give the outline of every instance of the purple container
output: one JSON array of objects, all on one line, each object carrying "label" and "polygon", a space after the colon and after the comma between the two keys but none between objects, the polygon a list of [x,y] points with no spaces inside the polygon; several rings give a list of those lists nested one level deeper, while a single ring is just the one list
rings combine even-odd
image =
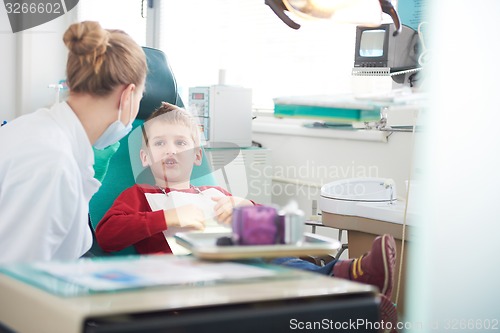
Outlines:
[{"label": "purple container", "polygon": [[233,212],[232,222],[233,236],[234,243],[240,245],[262,245],[283,244],[284,240],[284,228],[283,217],[278,215],[278,212],[276,208],[269,206],[246,206],[242,207],[236,207]]}]

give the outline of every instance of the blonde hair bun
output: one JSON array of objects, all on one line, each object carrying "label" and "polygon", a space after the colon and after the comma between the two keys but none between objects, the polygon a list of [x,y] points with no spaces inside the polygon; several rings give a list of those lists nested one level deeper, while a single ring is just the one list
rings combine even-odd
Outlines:
[{"label": "blonde hair bun", "polygon": [[76,55],[84,57],[85,60],[95,66],[97,58],[105,54],[108,45],[109,37],[109,32],[101,27],[101,26],[98,22],[90,21],[83,21],[85,22],[75,23],[68,28],[63,37],[63,40],[69,51]]},{"label": "blonde hair bun", "polygon": [[120,30],[103,29],[98,22],[90,21],[70,24],[62,39],[69,50],[66,67],[67,85],[72,93],[85,93],[95,96],[106,96],[119,86],[132,84],[139,85],[144,83],[147,71],[147,63],[144,51],[128,34]]}]

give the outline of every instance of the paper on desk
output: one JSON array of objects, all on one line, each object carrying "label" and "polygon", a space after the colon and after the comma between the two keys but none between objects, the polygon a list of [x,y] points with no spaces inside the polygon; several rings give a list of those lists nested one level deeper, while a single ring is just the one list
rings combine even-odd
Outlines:
[{"label": "paper on desk", "polygon": [[70,262],[43,262],[34,264],[35,268],[65,281],[76,284],[97,292],[102,291],[122,290],[133,288],[166,285],[174,285],[227,280],[262,278],[276,275],[276,271],[264,268],[236,263],[223,262],[225,263],[201,262],[188,257],[176,258],[169,256],[143,256],[136,259],[82,260]]},{"label": "paper on desk", "polygon": [[[205,190],[200,193],[188,193],[176,191],[171,191],[166,195],[162,193],[146,193],[146,198],[152,211],[165,210],[178,208],[190,204],[192,204],[198,207],[203,211],[205,218],[205,232],[225,232],[230,231],[230,228],[219,224],[217,222],[214,218],[215,214],[214,207],[216,202],[211,199],[213,197],[222,197],[226,195],[213,187]],[[178,244],[175,240],[174,235],[178,232],[185,232],[186,230],[182,228],[170,227],[168,230],[162,231],[174,255],[190,254],[191,252]]]}]

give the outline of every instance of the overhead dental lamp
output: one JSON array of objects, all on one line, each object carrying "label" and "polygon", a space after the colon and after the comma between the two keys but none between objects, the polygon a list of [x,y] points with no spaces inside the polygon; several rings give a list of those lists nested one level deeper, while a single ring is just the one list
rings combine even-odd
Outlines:
[{"label": "overhead dental lamp", "polygon": [[284,11],[290,12],[302,18],[309,19],[332,19],[340,22],[356,24],[367,26],[380,26],[382,13],[389,14],[395,24],[394,36],[398,35],[402,29],[399,16],[396,10],[390,0],[265,0],[265,4],[269,6],[273,11],[285,24],[294,29],[299,29],[300,25],[291,19]]}]

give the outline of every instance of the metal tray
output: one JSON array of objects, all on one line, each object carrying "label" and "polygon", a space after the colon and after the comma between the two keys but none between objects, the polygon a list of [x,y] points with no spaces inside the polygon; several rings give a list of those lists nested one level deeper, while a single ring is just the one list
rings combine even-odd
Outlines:
[{"label": "metal tray", "polygon": [[201,259],[214,260],[226,260],[256,258],[274,258],[292,256],[317,255],[322,255],[336,253],[341,246],[339,241],[326,237],[310,233],[304,233],[304,241],[300,244],[253,245],[237,246],[219,246],[215,244],[219,237],[231,237],[231,232],[216,233],[188,232],[186,233],[177,233],[175,236],[176,242],[190,250],[194,256]]}]

